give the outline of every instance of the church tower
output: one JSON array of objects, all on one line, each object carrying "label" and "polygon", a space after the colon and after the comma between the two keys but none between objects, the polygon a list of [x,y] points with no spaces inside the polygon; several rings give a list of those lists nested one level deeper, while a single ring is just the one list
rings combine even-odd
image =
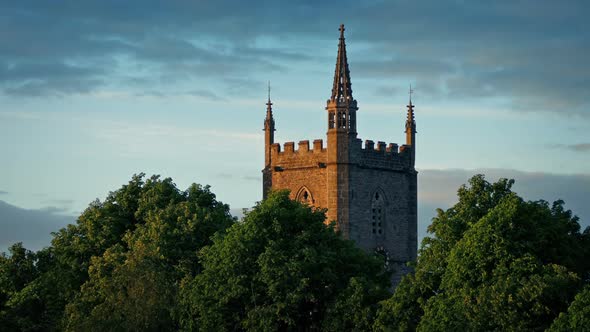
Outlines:
[{"label": "church tower", "polygon": [[327,194],[327,219],[337,221],[337,228],[347,237],[349,230],[349,200],[351,192],[349,177],[350,148],[357,141],[356,122],[357,103],[352,94],[351,81],[347,58],[344,34],[344,24],[339,27],[340,36],[331,96],[327,101],[328,122],[327,141],[328,146],[327,163],[327,185],[330,189]]},{"label": "church tower", "polygon": [[269,92],[264,128],[265,136],[265,166],[263,170],[263,198],[272,189],[290,189],[292,198],[315,207],[327,208],[326,222],[335,222],[337,230],[346,238],[355,241],[358,246],[370,252],[379,252],[385,256],[388,268],[393,272],[392,281],[395,286],[404,274],[408,272],[407,262],[415,260],[417,255],[417,173],[415,169],[416,141],[416,127],[413,104],[410,97],[405,128],[406,143],[398,148],[398,144],[367,140],[363,143],[357,136],[357,102],[353,96],[343,25],[341,25],[332,91],[325,108],[327,112],[327,143],[325,147],[322,139],[315,139],[311,148],[308,140],[300,141],[296,150],[294,142],[284,143],[283,147],[274,141],[275,126]]}]

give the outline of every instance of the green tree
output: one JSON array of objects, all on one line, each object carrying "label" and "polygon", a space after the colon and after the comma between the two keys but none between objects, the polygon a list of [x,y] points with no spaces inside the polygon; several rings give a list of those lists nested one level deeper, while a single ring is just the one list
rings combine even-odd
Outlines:
[{"label": "green tree", "polygon": [[459,202],[446,211],[439,210],[428,231],[434,235],[424,239],[414,273],[405,277],[393,296],[382,304],[375,325],[376,330],[510,330],[514,329],[541,330],[547,327],[560,311],[564,310],[581,284],[580,277],[588,273],[584,255],[588,253],[587,235],[580,233],[577,218],[563,208],[563,201],[557,201],[551,207],[544,201],[526,202],[510,190],[514,180],[503,179],[493,184],[486,181],[483,176],[479,175],[469,180],[470,187],[463,186],[458,190]]},{"label": "green tree", "polygon": [[343,240],[333,229],[324,225],[325,213],[289,199],[287,191],[279,191],[274,193],[248,213],[242,223],[233,224],[224,237],[216,236],[213,244],[201,250],[201,259],[204,270],[193,278],[186,278],[181,286],[178,317],[182,328],[186,330],[265,330],[364,330],[370,326],[378,301],[388,296],[389,276],[384,272],[383,261],[356,248],[351,241]]},{"label": "green tree", "polygon": [[24,248],[21,243],[16,243],[9,248],[9,255],[4,253],[0,254],[0,325],[5,330],[34,330],[37,325],[35,321],[23,316],[20,309],[30,310],[32,313],[39,314],[40,310],[38,301],[32,301],[20,307],[15,305],[18,296],[39,274],[39,269],[37,265],[38,259],[36,253],[30,251]]},{"label": "green tree", "polygon": [[233,221],[230,215],[228,206],[217,202],[208,187],[192,186],[185,192],[179,192],[169,179],[162,181],[152,179],[158,182],[146,190],[140,198],[134,215],[142,223],[137,223],[132,231],[127,231],[117,243],[109,248],[100,256],[94,256],[89,265],[89,280],[82,285],[81,292],[66,306],[65,329],[74,331],[87,329],[109,331],[147,331],[176,330],[175,324],[171,313],[174,307],[178,284],[183,277],[192,277],[201,269],[196,254],[199,249],[208,244],[214,233],[225,230]]},{"label": "green tree", "polygon": [[570,305],[567,312],[562,312],[559,316],[553,323],[548,331],[562,332],[560,331],[590,331],[590,285],[588,285],[578,294],[577,294],[574,300]]},{"label": "green tree", "polygon": [[226,230],[234,221],[230,215],[228,206],[217,201],[207,186],[192,185],[185,191],[179,190],[170,178],[161,180],[157,175],[144,180],[144,174],[134,175],[129,183],[110,193],[103,202],[95,201],[85,210],[74,225],[69,225],[55,234],[50,247],[38,253],[36,259],[37,272],[24,282],[27,286],[12,291],[1,305],[10,308],[5,317],[18,323],[16,330],[160,330],[174,328],[170,313],[175,302],[177,286],[182,277],[195,275],[200,269],[197,254],[198,250],[209,243],[213,233]]}]

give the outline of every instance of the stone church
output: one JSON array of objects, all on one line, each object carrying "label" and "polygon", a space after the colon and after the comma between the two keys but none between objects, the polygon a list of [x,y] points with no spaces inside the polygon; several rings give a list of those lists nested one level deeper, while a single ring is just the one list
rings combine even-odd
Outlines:
[{"label": "stone church", "polygon": [[316,207],[327,208],[327,222],[336,221],[336,227],[344,237],[353,240],[364,250],[379,252],[386,257],[388,267],[393,273],[392,279],[395,286],[408,270],[406,262],[415,260],[417,255],[417,172],[415,168],[416,140],[416,128],[413,106],[410,98],[405,126],[406,144],[401,145],[367,140],[363,143],[357,136],[357,101],[353,98],[344,34],[344,26],[341,25],[336,65],[331,95],[327,102],[327,146],[322,139],[314,140],[311,147],[308,140],[299,141],[296,149],[294,142],[286,142],[283,147],[274,141],[275,123],[273,117],[272,104],[269,96],[264,124],[265,138],[265,166],[263,170],[263,194],[265,198],[269,190],[290,189],[292,198]]}]

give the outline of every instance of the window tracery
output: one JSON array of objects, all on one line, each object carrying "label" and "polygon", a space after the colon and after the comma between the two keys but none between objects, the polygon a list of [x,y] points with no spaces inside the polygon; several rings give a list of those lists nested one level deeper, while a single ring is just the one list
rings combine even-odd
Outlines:
[{"label": "window tracery", "polygon": [[306,187],[304,186],[299,189],[299,190],[296,196],[296,200],[302,203],[313,205],[314,201],[311,191]]}]

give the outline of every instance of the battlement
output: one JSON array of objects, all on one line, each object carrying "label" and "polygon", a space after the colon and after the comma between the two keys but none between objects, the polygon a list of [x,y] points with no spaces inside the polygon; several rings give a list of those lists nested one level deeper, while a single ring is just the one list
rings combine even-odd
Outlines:
[{"label": "battlement", "polygon": [[362,150],[367,153],[374,152],[378,154],[387,154],[396,155],[401,154],[411,148],[411,146],[405,144],[400,146],[396,143],[391,143],[387,144],[382,141],[378,141],[376,145],[375,142],[371,140],[365,140]]},{"label": "battlement", "polygon": [[317,139],[312,142],[314,143],[311,150],[309,140],[303,140],[298,142],[298,148],[299,149],[295,150],[295,143],[291,141],[283,143],[283,149],[282,151],[280,143],[275,143],[271,145],[271,153],[276,154],[280,156],[284,156],[289,154],[298,153],[320,153],[325,152],[322,139]]},{"label": "battlement", "polygon": [[[372,167],[385,168],[395,170],[401,170],[410,168],[411,146],[407,145],[403,145],[399,146],[395,143],[391,143],[387,144],[382,141],[378,141],[376,145],[373,140],[365,140],[364,146],[360,146],[360,153],[358,161],[359,164],[366,167]],[[362,144],[359,139],[359,145],[363,145]]]},{"label": "battlement", "polygon": [[318,167],[319,163],[325,165],[327,156],[326,150],[324,147],[322,139],[315,139],[311,148],[309,140],[303,140],[298,142],[297,150],[294,142],[285,142],[282,150],[280,144],[276,143],[271,146],[271,156],[272,164],[277,166],[300,167]]}]

